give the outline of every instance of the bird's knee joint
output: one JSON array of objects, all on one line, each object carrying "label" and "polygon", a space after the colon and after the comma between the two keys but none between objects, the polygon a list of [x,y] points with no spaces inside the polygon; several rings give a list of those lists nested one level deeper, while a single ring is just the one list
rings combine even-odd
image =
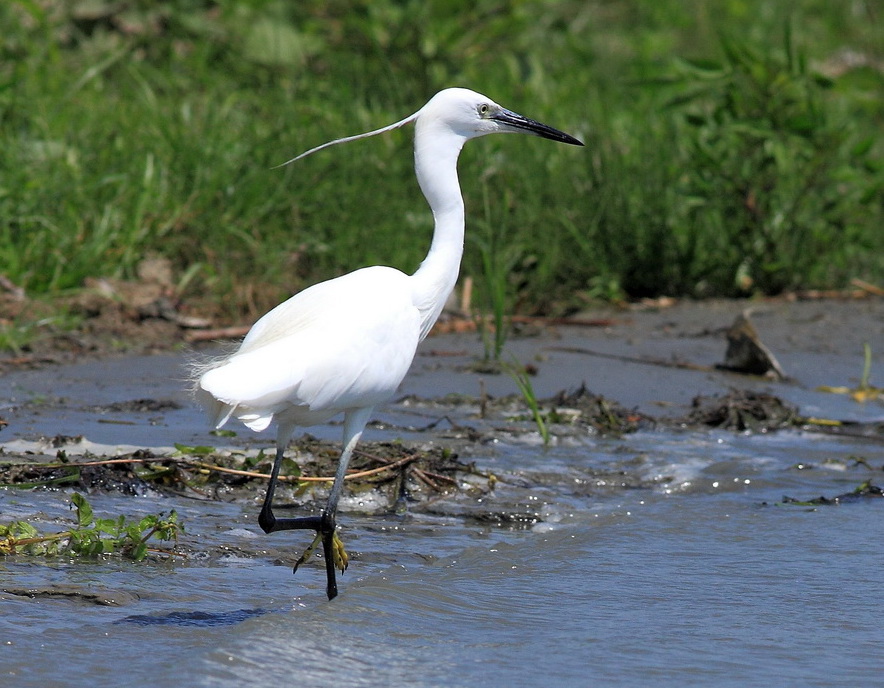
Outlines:
[{"label": "bird's knee joint", "polygon": [[320,525],[321,532],[324,534],[333,534],[336,529],[336,521],[334,515],[323,511],[321,518]]},{"label": "bird's knee joint", "polygon": [[276,519],[272,512],[269,510],[262,510],[259,515],[258,520],[259,525],[265,533],[269,533],[273,531],[276,521]]}]

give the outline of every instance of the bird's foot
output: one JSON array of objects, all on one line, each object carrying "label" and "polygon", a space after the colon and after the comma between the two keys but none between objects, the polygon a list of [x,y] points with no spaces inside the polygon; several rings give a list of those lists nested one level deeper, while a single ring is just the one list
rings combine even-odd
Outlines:
[{"label": "bird's foot", "polygon": [[322,533],[318,531],[315,536],[310,545],[306,548],[293,567],[293,573],[296,573],[300,566],[308,561],[312,557],[313,553],[318,545],[322,540]]},{"label": "bird's foot", "polygon": [[[342,573],[348,568],[349,558],[340,537],[335,530],[331,535],[331,550],[334,567]],[[297,572],[299,567],[307,562],[312,556],[318,545],[323,542],[326,535],[319,530],[311,543],[304,551],[295,564],[293,568],[293,573]]]},{"label": "bird's foot", "polygon": [[343,574],[348,567],[349,562],[349,558],[342,541],[336,531],[332,536],[332,545],[333,559],[336,570],[337,569]]}]

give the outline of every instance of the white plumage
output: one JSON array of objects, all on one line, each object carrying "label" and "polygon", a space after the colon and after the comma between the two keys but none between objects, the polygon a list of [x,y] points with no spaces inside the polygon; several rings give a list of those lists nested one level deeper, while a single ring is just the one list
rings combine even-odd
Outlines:
[{"label": "white plumage", "polygon": [[200,376],[198,401],[209,409],[218,428],[233,416],[255,431],[264,430],[278,415],[300,427],[318,424],[350,409],[382,403],[394,394],[410,366],[420,338],[420,313],[410,300],[407,275],[391,268],[370,267],[312,286],[270,311],[254,325],[237,352]]},{"label": "white plumage", "polygon": [[[382,129],[326,143],[295,158],[291,162],[328,146],[370,136],[415,122],[415,167],[418,181],[433,213],[435,225],[431,249],[418,270],[411,276],[389,267],[370,267],[312,286],[279,305],[255,323],[237,351],[202,370],[196,385],[197,400],[208,410],[217,428],[234,417],[256,432],[266,429],[275,420],[277,427],[277,453],[259,521],[265,532],[290,529],[315,529],[324,546],[329,600],[337,594],[334,568],[346,567],[346,556],[335,532],[335,513],[349,459],[375,407],[391,398],[409,369],[420,341],[429,333],[456,282],[463,249],[464,208],[455,165],[466,140],[491,133],[522,132],[576,145],[583,144],[567,134],[506,110],[483,95],[464,89],[445,89],[416,113]],[[272,513],[272,499],[283,454],[295,428],[321,423],[344,413],[343,450],[328,502],[321,516],[278,519]]]}]

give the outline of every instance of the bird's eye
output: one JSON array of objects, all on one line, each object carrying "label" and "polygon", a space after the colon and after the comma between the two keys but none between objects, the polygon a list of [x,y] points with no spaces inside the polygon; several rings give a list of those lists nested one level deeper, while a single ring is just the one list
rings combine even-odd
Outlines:
[{"label": "bird's eye", "polygon": [[478,106],[478,112],[481,116],[485,116],[489,113],[490,109],[489,105],[484,103]]}]

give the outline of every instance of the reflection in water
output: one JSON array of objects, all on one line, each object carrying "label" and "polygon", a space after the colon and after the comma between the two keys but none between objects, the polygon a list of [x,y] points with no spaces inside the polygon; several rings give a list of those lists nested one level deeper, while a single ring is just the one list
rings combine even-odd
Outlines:
[{"label": "reflection in water", "polygon": [[143,626],[166,625],[208,627],[234,625],[249,619],[269,613],[267,609],[244,609],[225,612],[172,612],[160,615],[131,615],[113,622],[117,624],[131,624]]}]

